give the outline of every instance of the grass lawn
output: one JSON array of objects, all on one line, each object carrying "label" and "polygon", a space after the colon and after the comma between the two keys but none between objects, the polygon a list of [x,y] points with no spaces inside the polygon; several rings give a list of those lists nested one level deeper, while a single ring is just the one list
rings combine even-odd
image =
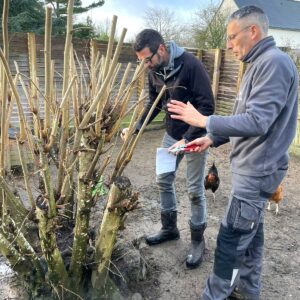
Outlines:
[{"label": "grass lawn", "polygon": [[[156,117],[151,123],[148,127],[151,127],[153,125],[162,125],[163,123],[163,119],[164,121],[165,114],[164,112],[160,112]],[[121,127],[124,128],[129,126],[132,114],[131,116],[131,114],[127,116],[126,116],[122,122],[122,123]]]}]

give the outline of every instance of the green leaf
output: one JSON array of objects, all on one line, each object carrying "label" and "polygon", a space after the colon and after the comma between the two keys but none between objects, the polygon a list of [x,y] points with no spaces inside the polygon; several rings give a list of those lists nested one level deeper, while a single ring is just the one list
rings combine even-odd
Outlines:
[{"label": "green leaf", "polygon": [[103,177],[102,175],[99,180],[94,186],[92,189],[91,193],[92,197],[98,196],[100,196],[98,197],[103,196],[107,194],[107,190],[104,184]]}]

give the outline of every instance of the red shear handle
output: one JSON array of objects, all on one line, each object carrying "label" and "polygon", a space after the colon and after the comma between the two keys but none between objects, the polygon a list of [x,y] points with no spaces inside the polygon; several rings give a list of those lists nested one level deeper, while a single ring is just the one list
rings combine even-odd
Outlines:
[{"label": "red shear handle", "polygon": [[183,150],[185,152],[191,152],[191,151],[196,149],[198,146],[199,145],[191,145],[189,146],[185,146]]}]

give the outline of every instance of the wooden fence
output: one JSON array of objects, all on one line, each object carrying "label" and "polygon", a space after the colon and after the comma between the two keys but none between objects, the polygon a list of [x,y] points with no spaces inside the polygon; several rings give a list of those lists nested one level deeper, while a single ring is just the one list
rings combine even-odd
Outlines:
[{"label": "wooden fence", "polygon": [[[34,78],[29,63],[29,55],[32,55],[32,50],[36,56],[36,65],[39,89],[41,92],[38,96],[40,103],[40,116],[43,117],[43,112],[44,108],[41,93],[44,92],[45,73],[44,62],[44,36],[40,36],[32,34],[11,34],[9,42],[9,53],[10,51],[9,63],[13,77],[16,73],[15,61],[19,67],[21,74],[26,86],[29,87],[30,83],[29,78]],[[57,97],[61,96],[63,69],[63,62],[65,38],[52,38],[52,45],[51,58],[54,62],[55,69],[54,80],[56,88]],[[89,78],[89,73],[88,68],[90,61],[90,41],[88,40],[73,39],[73,46],[77,54],[79,60],[83,67],[83,71],[85,79],[88,84]],[[125,70],[125,64],[131,61],[136,61],[136,59],[130,44],[124,44],[120,58],[123,66],[119,76],[121,77]],[[18,82],[17,88],[21,98],[21,102],[24,108],[26,118],[29,123],[32,123],[32,114],[30,111],[28,102],[26,98],[20,82]],[[10,122],[10,125],[14,127],[18,127],[18,119],[16,105],[13,110]],[[102,54],[106,54],[107,43],[95,43],[96,47],[100,52]],[[2,46],[2,37],[0,37],[0,46]],[[132,71],[133,73],[134,66],[133,65]]]},{"label": "wooden fence", "polygon": [[[244,64],[240,62],[228,51],[220,49],[204,50],[186,48],[186,50],[192,53],[202,61],[208,72],[211,81],[216,103],[216,109],[215,113],[221,115],[227,115],[231,114],[234,103],[245,68]],[[9,62],[12,74],[16,75],[15,61],[18,65],[24,81],[27,86],[29,86],[32,71],[29,64],[29,54],[35,53],[36,59],[38,83],[41,93],[44,93],[44,36],[39,36],[32,34],[12,34],[10,38],[9,48],[10,56]],[[104,55],[106,55],[107,43],[87,40],[73,39],[73,47],[77,53],[78,59],[82,64],[84,70],[83,75],[88,84],[89,78],[90,51],[92,45]],[[54,60],[56,72],[54,78],[56,86],[57,102],[61,94],[63,65],[64,48],[65,38],[52,38],[52,49],[51,58]],[[128,62],[132,62],[132,73],[136,65],[136,57],[132,49],[132,45],[125,43],[122,48],[120,59],[122,66],[119,76],[120,81]],[[21,100],[25,113],[28,122],[32,124],[32,114],[20,83],[17,88],[21,96]],[[10,125],[14,127],[18,127],[18,118],[16,106],[14,107],[11,119]],[[147,86],[146,80],[141,80],[140,87],[134,95],[131,101],[136,101],[142,86]],[[297,136],[294,141],[293,146],[300,149],[300,137],[299,133],[300,127],[299,123]],[[39,95],[40,103],[40,115],[43,116],[42,95]],[[0,46],[2,46],[2,41],[0,36]]]}]

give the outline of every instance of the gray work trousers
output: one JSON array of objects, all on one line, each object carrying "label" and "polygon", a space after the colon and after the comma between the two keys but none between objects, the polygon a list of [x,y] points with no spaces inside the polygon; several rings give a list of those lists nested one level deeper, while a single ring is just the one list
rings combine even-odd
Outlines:
[{"label": "gray work trousers", "polygon": [[[187,186],[189,198],[191,202],[191,223],[196,226],[206,223],[206,202],[204,186],[204,177],[205,167],[208,151],[201,153],[192,153],[178,154],[176,161],[176,170],[173,172],[164,173],[157,176],[156,180],[159,188],[160,199],[161,203],[161,212],[177,211],[175,188],[174,182],[175,182],[176,171],[183,157],[185,156],[187,165],[186,174]],[[165,134],[162,143],[162,147],[168,148],[178,141],[173,138],[166,133]]]},{"label": "gray work trousers", "polygon": [[224,217],[222,220],[217,239],[213,274],[209,277],[202,295],[202,300],[223,300],[230,295],[234,288],[238,287],[239,291],[248,299],[253,300],[258,300],[260,295],[264,237],[263,225],[264,217],[264,210],[267,200],[276,189],[281,182],[287,171],[287,166],[270,175],[261,177],[244,176],[239,174],[232,174],[232,189],[227,209]]}]

